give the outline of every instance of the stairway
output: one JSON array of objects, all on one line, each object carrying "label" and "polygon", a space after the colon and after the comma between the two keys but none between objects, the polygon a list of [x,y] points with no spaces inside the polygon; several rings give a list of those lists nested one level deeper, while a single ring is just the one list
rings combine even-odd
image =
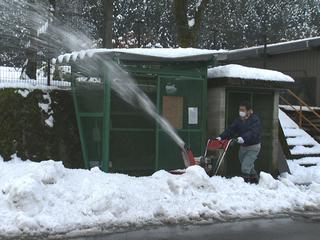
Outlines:
[{"label": "stairway", "polygon": [[[309,106],[306,102],[289,89],[286,89],[285,94],[280,95],[280,102],[286,105],[279,105],[280,109],[281,109],[294,120],[295,120],[299,127],[304,130],[311,135],[314,139],[320,143],[320,107],[313,107]],[[296,102],[300,105],[294,105],[287,99],[292,99],[290,100]]]},{"label": "stairway", "polygon": [[[301,128],[311,135],[314,139],[320,143],[320,131],[317,130],[317,128],[320,129],[320,118],[318,117],[306,107],[301,107],[302,114],[312,123],[310,124],[309,122],[305,121],[301,121]],[[300,110],[300,106],[294,105],[293,106],[287,105],[279,105],[279,108],[298,124],[299,123],[300,113],[299,115]],[[313,110],[318,114],[320,115],[320,107],[309,107]]]},{"label": "stairway", "polygon": [[286,113],[279,109],[279,120],[280,124],[285,140],[288,150],[289,156],[286,157],[292,160],[296,160],[299,159],[299,164],[307,166],[308,165],[313,165],[319,163],[320,151],[320,144],[309,134],[303,129],[299,127],[297,123],[290,118]]}]

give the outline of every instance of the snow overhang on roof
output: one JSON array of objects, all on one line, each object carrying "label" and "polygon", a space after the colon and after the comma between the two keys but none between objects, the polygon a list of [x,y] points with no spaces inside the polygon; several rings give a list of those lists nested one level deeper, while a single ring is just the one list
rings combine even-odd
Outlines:
[{"label": "snow overhang on roof", "polygon": [[187,61],[208,61],[213,60],[215,56],[224,51],[222,50],[207,50],[191,48],[134,48],[130,49],[96,49],[84,50],[61,55],[56,59],[53,60],[54,63],[68,63],[71,61],[76,62],[76,61],[94,57],[99,56],[103,58],[107,57],[111,58],[115,57],[121,60],[144,61],[170,62]]},{"label": "snow overhang on roof", "polygon": [[240,65],[235,64],[231,64],[229,65],[219,66],[212,68],[208,69],[208,79],[227,78],[242,79],[262,81],[281,82],[290,83],[294,83],[294,81],[291,77],[280,72],[271,70],[248,67],[247,67]]},{"label": "snow overhang on roof", "polygon": [[[269,44],[267,45],[266,54],[269,55],[275,55],[285,53],[295,52],[307,50],[320,47],[320,37],[314,37],[312,38],[308,38],[291,41],[277,43],[273,44]],[[239,60],[248,58],[261,57],[264,55],[264,45],[260,45],[260,46],[231,50],[227,51],[224,55],[224,59],[222,60],[228,60],[230,61],[235,60]]]}]

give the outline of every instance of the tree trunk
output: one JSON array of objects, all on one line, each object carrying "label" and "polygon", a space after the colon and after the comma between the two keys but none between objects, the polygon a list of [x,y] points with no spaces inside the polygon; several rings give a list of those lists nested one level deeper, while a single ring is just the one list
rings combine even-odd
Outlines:
[{"label": "tree trunk", "polygon": [[[37,76],[36,77],[37,63],[36,58],[37,54],[35,49],[31,46],[27,48],[25,53],[28,60],[26,67],[26,75],[31,79],[32,79],[36,80]],[[31,40],[30,40],[31,42],[33,41]]]},{"label": "tree trunk", "polygon": [[106,48],[112,48],[112,40],[113,30],[112,32],[113,24],[113,0],[103,0],[103,8],[104,22],[103,32],[104,30],[103,39],[103,47]]},{"label": "tree trunk", "polygon": [[188,7],[188,1],[186,0],[174,0],[174,14],[176,22],[178,39],[180,47],[198,47],[198,43],[201,25],[202,21],[202,17],[204,13],[205,9],[208,4],[209,0],[202,0],[199,6],[196,8],[194,16],[194,24],[193,26],[189,26],[188,21],[188,17],[187,13]]},{"label": "tree trunk", "polygon": [[189,28],[187,16],[187,0],[174,0],[174,14],[176,22],[177,30],[177,35],[180,47],[190,47],[191,43],[191,32]]},{"label": "tree trunk", "polygon": [[[36,32],[34,29],[30,29],[30,38],[29,43],[25,50],[25,54],[28,61],[27,60],[26,71],[26,75],[31,79],[32,79],[36,80],[37,60],[37,51],[35,45],[34,37],[36,36]],[[34,0],[30,0],[28,1],[30,4],[34,4]]]}]

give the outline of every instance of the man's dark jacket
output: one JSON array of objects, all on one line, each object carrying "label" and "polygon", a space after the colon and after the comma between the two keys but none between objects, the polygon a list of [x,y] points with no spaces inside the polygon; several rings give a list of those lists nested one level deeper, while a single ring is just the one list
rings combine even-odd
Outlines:
[{"label": "man's dark jacket", "polygon": [[243,138],[244,142],[243,146],[249,146],[257,144],[261,142],[261,123],[259,117],[253,113],[254,114],[251,114],[249,118],[244,120],[239,117],[236,119],[234,121],[228,129],[227,129],[220,135],[221,139],[230,139],[234,137],[239,136]]}]

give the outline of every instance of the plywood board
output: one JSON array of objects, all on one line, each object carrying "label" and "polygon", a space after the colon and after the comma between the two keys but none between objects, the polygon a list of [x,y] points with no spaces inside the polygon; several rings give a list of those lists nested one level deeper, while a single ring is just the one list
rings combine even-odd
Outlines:
[{"label": "plywood board", "polygon": [[163,102],[162,107],[163,105],[162,111],[163,115],[175,129],[179,129],[183,128],[183,97],[177,96],[163,96]]}]

